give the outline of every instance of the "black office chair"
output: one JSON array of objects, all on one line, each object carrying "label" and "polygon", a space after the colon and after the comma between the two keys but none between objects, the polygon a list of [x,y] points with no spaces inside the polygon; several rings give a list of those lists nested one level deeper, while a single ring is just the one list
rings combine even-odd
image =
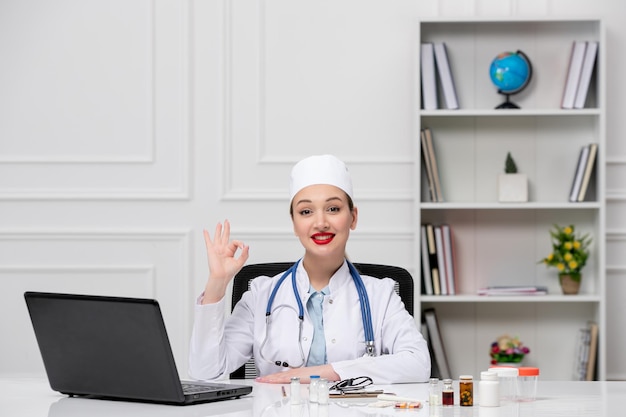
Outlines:
[{"label": "black office chair", "polygon": [[[360,274],[380,278],[390,278],[396,281],[394,289],[398,294],[403,302],[409,314],[414,315],[414,282],[410,273],[405,269],[395,266],[381,265],[377,264],[353,263]],[[279,262],[275,263],[266,263],[246,265],[240,271],[234,278],[233,282],[232,303],[231,311],[242,296],[244,292],[250,288],[250,281],[255,278],[261,276],[274,276],[289,269],[293,264],[293,262]],[[251,379],[256,378],[256,369],[253,357],[249,361],[230,375],[230,379]]]}]

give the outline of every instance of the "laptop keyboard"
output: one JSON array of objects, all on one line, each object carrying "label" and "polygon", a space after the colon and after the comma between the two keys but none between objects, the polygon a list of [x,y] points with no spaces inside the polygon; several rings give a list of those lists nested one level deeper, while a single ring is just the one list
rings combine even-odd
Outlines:
[{"label": "laptop keyboard", "polygon": [[182,383],[182,385],[183,393],[187,394],[198,393],[204,392],[213,391],[217,389],[224,388],[221,386],[217,386],[202,384],[204,385],[189,383]]}]

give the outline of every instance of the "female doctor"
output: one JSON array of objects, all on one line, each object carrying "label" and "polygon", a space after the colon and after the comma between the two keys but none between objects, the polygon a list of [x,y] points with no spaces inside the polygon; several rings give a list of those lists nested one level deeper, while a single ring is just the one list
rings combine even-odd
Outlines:
[{"label": "female doctor", "polygon": [[344,256],[350,232],[357,226],[358,210],[354,205],[351,177],[344,163],[330,154],[305,158],[292,168],[290,188],[291,205],[290,210],[294,231],[304,249],[304,255],[290,270],[273,277],[260,277],[252,281],[251,289],[245,293],[228,318],[225,312],[225,295],[228,284],[248,259],[249,247],[239,240],[230,240],[230,223],[218,224],[212,237],[204,230],[209,266],[209,278],[195,308],[195,318],[190,347],[189,377],[202,380],[226,378],[253,356],[259,375],[257,382],[288,383],[292,377],[300,377],[302,382],[309,382],[309,375],[318,375],[331,381],[367,376],[376,384],[426,382],[430,375],[430,359],[426,343],[411,316],[394,290],[394,280],[359,275]]}]

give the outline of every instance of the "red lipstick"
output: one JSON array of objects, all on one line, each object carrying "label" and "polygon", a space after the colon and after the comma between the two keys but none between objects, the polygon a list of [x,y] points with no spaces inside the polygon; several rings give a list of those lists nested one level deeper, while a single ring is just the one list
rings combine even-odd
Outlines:
[{"label": "red lipstick", "polygon": [[334,234],[328,233],[317,233],[311,236],[311,237],[314,243],[318,245],[324,245],[328,244],[333,240],[334,236]]}]

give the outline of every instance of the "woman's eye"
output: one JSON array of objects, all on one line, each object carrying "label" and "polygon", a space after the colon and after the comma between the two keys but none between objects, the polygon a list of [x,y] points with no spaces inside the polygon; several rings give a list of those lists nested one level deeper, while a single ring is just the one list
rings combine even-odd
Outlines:
[{"label": "woman's eye", "polygon": [[311,210],[307,209],[303,209],[305,210],[300,210],[299,213],[300,215],[305,216],[310,214],[311,212]]},{"label": "woman's eye", "polygon": [[335,213],[340,211],[340,208],[338,207],[331,207],[327,210],[330,212],[331,212]]}]

